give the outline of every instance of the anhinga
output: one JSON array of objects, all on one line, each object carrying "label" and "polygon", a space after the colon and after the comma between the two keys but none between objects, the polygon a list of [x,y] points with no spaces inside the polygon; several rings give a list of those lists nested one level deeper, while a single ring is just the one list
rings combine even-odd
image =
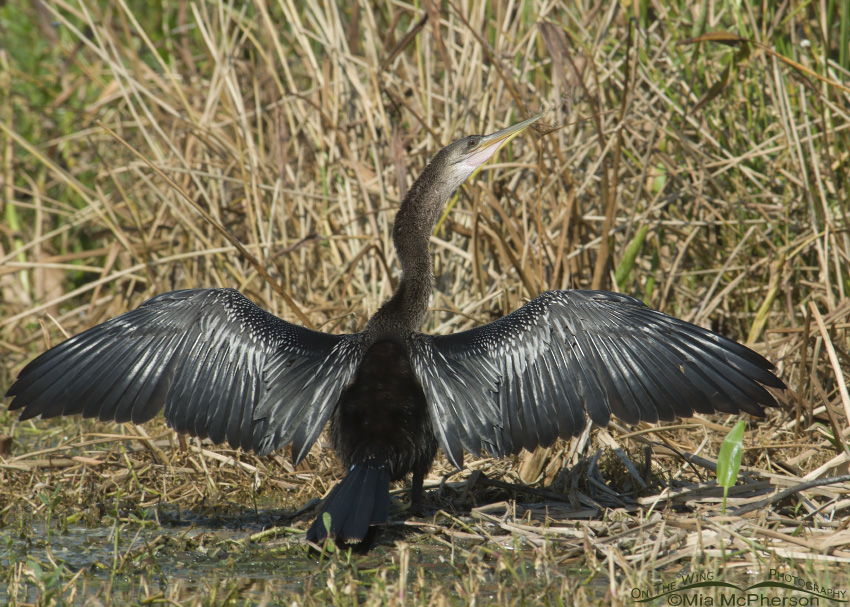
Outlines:
[{"label": "anhinga", "polygon": [[[186,289],[156,296],[134,310],[92,328],[48,350],[26,366],[6,395],[14,397],[9,409],[23,409],[21,419],[75,414],[120,422],[146,423],[164,407],[166,420],[174,430],[264,454],[291,443],[295,462],[304,458],[330,418],[332,442],[348,473],[324,502],[323,511],[331,514],[330,535],[340,541],[355,542],[388,517],[390,483],[412,474],[412,505],[421,505],[424,479],[440,446],[454,466],[462,467],[463,450],[497,457],[552,444],[559,437],[576,436],[585,426],[587,417],[604,427],[612,414],[629,424],[717,411],[763,416],[763,407],[777,404],[765,387],[784,388],[767,359],[732,340],[651,309],[635,298],[606,291],[548,291],[500,320],[457,334],[434,336],[419,332],[435,282],[428,241],[439,213],[449,196],[504,143],[541,117],[537,116],[490,135],[465,137],[439,151],[404,198],[394,224],[393,239],[403,269],[398,287],[358,334],[333,335],[306,329],[272,316],[232,289]],[[307,534],[315,542],[327,535],[321,514]]]}]

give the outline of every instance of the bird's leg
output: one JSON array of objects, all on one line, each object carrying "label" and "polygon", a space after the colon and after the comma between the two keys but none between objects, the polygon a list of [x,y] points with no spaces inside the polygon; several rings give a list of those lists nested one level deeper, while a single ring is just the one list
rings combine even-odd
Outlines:
[{"label": "bird's leg", "polygon": [[418,468],[413,471],[411,493],[411,501],[409,509],[409,512],[415,516],[421,516],[424,510],[423,508],[424,486],[425,469]]}]

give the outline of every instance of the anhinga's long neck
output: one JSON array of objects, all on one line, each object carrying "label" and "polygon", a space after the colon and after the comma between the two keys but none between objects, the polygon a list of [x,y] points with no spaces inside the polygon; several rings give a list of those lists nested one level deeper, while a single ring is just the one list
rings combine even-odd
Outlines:
[{"label": "anhinga's long neck", "polygon": [[393,239],[402,267],[402,276],[395,293],[370,320],[366,329],[378,338],[405,338],[412,332],[418,331],[426,313],[434,283],[432,261],[429,246],[430,236],[442,207],[451,194],[479,167],[495,153],[501,145],[540,118],[539,114],[524,121],[486,136],[472,135],[452,143],[438,152],[407,193],[396,217],[393,232]]},{"label": "anhinga's long neck", "polygon": [[393,327],[408,331],[418,331],[426,313],[434,285],[433,266],[429,243],[432,232],[441,208],[454,189],[447,189],[453,185],[439,178],[439,169],[432,163],[423,172],[412,186],[403,201],[395,219],[393,230],[393,240],[402,268],[401,278],[393,297],[386,302],[379,313],[383,316],[391,317]]}]

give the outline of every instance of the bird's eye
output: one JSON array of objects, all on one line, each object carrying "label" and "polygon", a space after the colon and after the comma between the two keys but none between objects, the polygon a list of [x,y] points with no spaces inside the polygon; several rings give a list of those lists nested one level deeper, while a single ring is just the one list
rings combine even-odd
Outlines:
[{"label": "bird's eye", "polygon": [[478,144],[478,138],[476,137],[470,137],[467,142],[467,147],[470,149],[474,147]]}]

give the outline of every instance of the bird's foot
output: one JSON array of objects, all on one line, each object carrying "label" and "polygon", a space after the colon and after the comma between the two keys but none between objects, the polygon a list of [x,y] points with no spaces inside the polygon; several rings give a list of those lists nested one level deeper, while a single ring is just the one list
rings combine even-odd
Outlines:
[{"label": "bird's foot", "polygon": [[423,517],[425,513],[425,509],[423,504],[420,500],[419,502],[412,502],[407,506],[406,511],[408,515],[413,516],[419,518]]}]

